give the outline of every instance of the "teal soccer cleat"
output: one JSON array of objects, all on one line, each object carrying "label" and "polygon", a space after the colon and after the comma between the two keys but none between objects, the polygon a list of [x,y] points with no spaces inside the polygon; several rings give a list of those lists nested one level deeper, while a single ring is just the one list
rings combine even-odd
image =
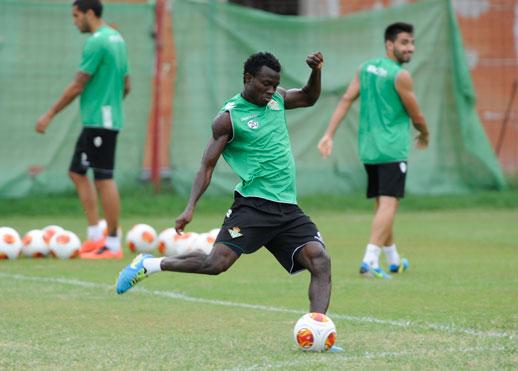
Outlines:
[{"label": "teal soccer cleat", "polygon": [[409,269],[409,263],[408,259],[404,258],[402,258],[400,263],[399,265],[395,265],[395,264],[390,265],[389,269],[391,273],[402,273]]},{"label": "teal soccer cleat", "polygon": [[344,352],[344,349],[343,348],[336,345],[333,345],[328,351],[328,352],[333,353],[339,353]]},{"label": "teal soccer cleat", "polygon": [[134,286],[145,278],[148,277],[147,272],[143,265],[143,261],[148,258],[153,258],[153,256],[149,254],[139,254],[133,261],[120,272],[116,285],[116,290],[117,294],[122,294]]},{"label": "teal soccer cleat", "polygon": [[371,278],[386,279],[388,279],[393,278],[388,274],[381,268],[374,268],[370,267],[367,263],[363,262],[360,267],[360,269],[359,273],[366,277]]}]

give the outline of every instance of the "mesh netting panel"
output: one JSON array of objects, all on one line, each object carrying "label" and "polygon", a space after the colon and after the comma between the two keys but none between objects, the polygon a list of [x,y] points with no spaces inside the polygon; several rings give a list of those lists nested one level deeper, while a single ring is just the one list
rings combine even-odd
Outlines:
[{"label": "mesh netting panel", "polygon": [[[415,24],[416,52],[411,63],[406,66],[413,75],[415,91],[430,126],[431,140],[429,149],[425,151],[411,150],[407,188],[410,193],[425,193],[432,194],[466,192],[479,189],[499,189],[505,186],[503,174],[485,135],[475,110],[475,97],[456,20],[447,1],[429,0],[394,8],[360,13],[338,18],[315,18],[280,16],[224,3],[200,1],[178,0],[173,2],[172,10],[178,59],[178,65],[171,151],[174,187],[181,193],[188,194],[205,146],[211,134],[211,122],[224,101],[242,90],[242,64],[249,55],[257,51],[269,51],[278,57],[283,67],[281,86],[288,88],[303,87],[311,71],[304,62],[308,53],[319,50],[324,53],[323,88],[321,98],[314,107],[288,111],[287,118],[296,162],[299,194],[324,193],[339,193],[364,190],[366,176],[357,152],[358,102],[354,105],[336,135],[334,152],[330,159],[322,160],[317,150],[317,144],[340,97],[351,80],[359,64],[366,59],[384,55],[383,30],[390,23],[403,20]],[[229,192],[238,181],[221,158],[208,191],[213,194]]]},{"label": "mesh netting panel", "polygon": [[[45,135],[37,134],[34,129],[37,118],[54,103],[74,76],[78,68],[83,44],[87,36],[79,33],[72,22],[70,2],[60,3],[46,1],[0,0],[0,110],[1,114],[0,137],[2,141],[0,148],[0,197],[15,197],[33,193],[59,192],[74,187],[66,175],[76,139],[81,129],[78,99],[55,118]],[[125,127],[119,136],[116,160],[116,179],[122,187],[136,182],[140,172],[150,103],[154,53],[153,40],[151,36],[154,21],[153,7],[146,5],[106,4],[103,18],[119,30],[127,42],[133,90],[125,102]]]}]

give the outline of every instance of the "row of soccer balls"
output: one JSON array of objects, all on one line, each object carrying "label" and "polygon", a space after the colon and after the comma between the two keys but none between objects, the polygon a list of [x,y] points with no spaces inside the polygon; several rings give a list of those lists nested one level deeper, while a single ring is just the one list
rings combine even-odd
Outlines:
[{"label": "row of soccer balls", "polygon": [[40,230],[36,229],[29,231],[21,238],[19,234],[15,229],[8,227],[0,227],[0,259],[15,259],[21,254],[30,257],[44,257],[50,254],[55,257],[62,259],[68,259],[78,256],[81,242],[78,236],[72,232],[55,225],[50,225]]},{"label": "row of soccer balls", "polygon": [[209,255],[220,229],[216,228],[205,233],[187,232],[181,234],[177,234],[174,228],[167,228],[158,235],[154,228],[146,224],[137,224],[130,229],[126,236],[126,243],[129,249],[134,252],[153,253],[157,249],[161,255],[168,256],[176,256],[198,251],[202,252]]},{"label": "row of soccer balls", "polygon": [[[50,225],[40,230],[36,229],[29,231],[22,238],[15,229],[8,227],[0,227],[0,259],[15,259],[21,254],[28,257],[38,258],[50,255],[63,259],[69,259],[78,256],[81,242],[78,236],[74,233],[56,225]],[[152,253],[158,251],[165,256],[175,256],[197,251],[209,254],[215,241],[220,229],[214,229],[206,233],[189,232],[178,235],[173,227],[163,231],[158,235],[153,227],[146,224],[137,224],[131,228],[126,237],[126,243],[130,251]],[[105,221],[101,221],[101,225],[106,235]]]}]

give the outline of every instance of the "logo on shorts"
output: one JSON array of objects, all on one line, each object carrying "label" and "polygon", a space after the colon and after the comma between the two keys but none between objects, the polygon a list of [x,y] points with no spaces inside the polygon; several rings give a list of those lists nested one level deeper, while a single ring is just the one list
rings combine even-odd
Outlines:
[{"label": "logo on shorts", "polygon": [[232,213],[232,209],[229,209],[226,214],[226,217],[229,218]]},{"label": "logo on shorts", "polygon": [[102,142],[102,137],[98,136],[96,136],[93,141],[93,145],[94,143],[95,147],[99,147],[101,146],[103,141]]},{"label": "logo on shorts", "polygon": [[404,162],[400,162],[399,165],[400,169],[402,173],[406,173],[407,169],[407,164]]},{"label": "logo on shorts", "polygon": [[233,227],[232,229],[228,229],[228,231],[230,235],[233,239],[236,238],[243,236],[239,227]]},{"label": "logo on shorts", "polygon": [[82,152],[81,155],[81,162],[82,166],[87,167],[91,166],[90,165],[90,162],[88,161],[88,157],[86,153],[84,152]]}]

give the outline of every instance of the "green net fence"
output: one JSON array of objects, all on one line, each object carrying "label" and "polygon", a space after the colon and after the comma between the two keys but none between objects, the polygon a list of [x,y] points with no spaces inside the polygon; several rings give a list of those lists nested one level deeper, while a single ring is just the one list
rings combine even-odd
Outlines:
[{"label": "green net fence", "polygon": [[[211,121],[224,101],[242,90],[242,66],[245,59],[255,51],[270,51],[280,59],[283,68],[281,85],[286,88],[302,87],[310,74],[304,56],[313,51],[322,51],[325,59],[323,74],[323,92],[315,107],[288,111],[287,118],[296,163],[299,194],[324,193],[336,194],[364,190],[367,178],[357,152],[358,102],[354,105],[336,135],[334,152],[330,159],[322,160],[317,150],[317,144],[340,97],[351,80],[357,67],[366,59],[384,55],[383,31],[388,24],[397,21],[406,21],[415,24],[416,50],[413,61],[407,67],[413,75],[415,91],[430,126],[432,143],[427,151],[411,150],[407,187],[408,193],[423,194],[457,193],[483,189],[502,189],[505,184],[503,174],[480,123],[475,108],[475,97],[456,20],[447,0],[427,0],[394,8],[360,13],[340,18],[316,18],[280,16],[213,1],[178,0],[173,2],[174,29],[178,59],[178,66],[171,152],[174,188],[181,194],[188,193],[206,144],[211,134]],[[221,158],[208,193],[229,193],[238,180]]]},{"label": "green net fence", "polygon": [[[72,23],[71,2],[58,3],[47,1],[0,0],[0,112],[1,116],[0,135],[2,142],[0,146],[0,197],[17,197],[29,194],[57,192],[74,188],[67,176],[67,171],[77,137],[81,129],[78,99],[56,117],[44,136],[37,134],[34,129],[37,118],[53,104],[74,76],[78,68],[86,35],[80,34]],[[149,5],[106,4],[103,18],[119,30],[127,42],[133,88],[125,103],[126,120],[124,129],[119,137],[116,160],[116,178],[122,186],[135,183],[140,173],[150,104],[154,54],[154,42],[151,36],[154,26],[154,8]]]},{"label": "green net fence", "polygon": [[[252,53],[263,50],[274,52],[283,65],[282,86],[286,88],[302,87],[310,74],[304,56],[319,49],[325,56],[322,96],[314,107],[289,111],[287,117],[296,162],[299,194],[340,193],[364,190],[366,178],[357,153],[358,104],[354,105],[338,132],[332,157],[326,160],[320,158],[316,146],[336,104],[359,64],[366,59],[384,54],[382,35],[386,24],[401,20],[412,22],[416,27],[417,48],[413,61],[406,67],[413,73],[415,90],[431,129],[431,145],[427,151],[411,151],[407,188],[410,193],[433,194],[467,192],[480,189],[502,189],[505,184],[501,169],[487,140],[475,110],[475,98],[458,28],[448,0],[425,0],[409,5],[336,18],[315,18],[279,16],[215,1],[175,0],[171,7],[177,56],[177,76],[173,112],[173,129],[170,149],[173,187],[180,195],[188,193],[210,134],[211,121],[223,102],[242,89],[242,63]],[[76,138],[81,128],[77,101],[58,115],[44,137],[34,132],[35,121],[57,98],[76,73],[85,36],[78,33],[72,23],[70,3],[41,0],[0,0],[0,110],[2,121],[0,128],[0,197],[17,197],[29,194],[57,192],[74,188],[66,175]],[[121,187],[135,185],[140,174],[151,99],[151,86],[154,58],[152,32],[154,25],[153,6],[145,4],[105,4],[104,19],[116,25],[128,43],[133,89],[125,104],[126,124],[119,138],[116,161],[116,178]],[[218,165],[208,192],[214,194],[229,193],[238,180],[222,159]]]}]

